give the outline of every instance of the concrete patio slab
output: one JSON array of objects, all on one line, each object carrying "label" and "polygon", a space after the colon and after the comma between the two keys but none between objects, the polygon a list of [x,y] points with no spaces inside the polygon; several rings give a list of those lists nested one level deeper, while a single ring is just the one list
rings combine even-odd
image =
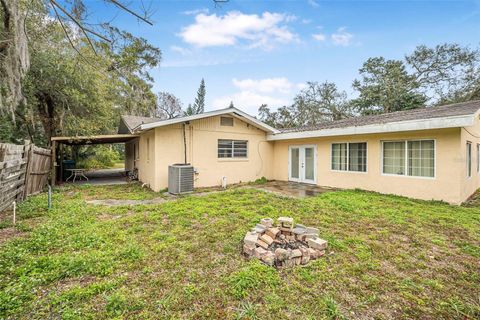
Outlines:
[{"label": "concrete patio slab", "polygon": [[325,192],[332,192],[338,190],[334,188],[324,187],[315,185],[298,183],[294,182],[280,181],[270,181],[265,184],[253,186],[253,188],[264,190],[270,192],[276,193],[280,195],[289,197],[302,198],[310,196],[315,196]]}]

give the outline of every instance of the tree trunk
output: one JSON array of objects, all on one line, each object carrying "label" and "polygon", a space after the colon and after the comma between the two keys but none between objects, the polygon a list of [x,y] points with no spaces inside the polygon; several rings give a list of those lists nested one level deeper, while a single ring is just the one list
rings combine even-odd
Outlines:
[{"label": "tree trunk", "polygon": [[37,107],[39,114],[44,130],[45,136],[47,140],[47,145],[51,147],[51,138],[56,135],[56,127],[55,110],[54,101],[48,94],[46,95],[37,96],[39,103]]}]

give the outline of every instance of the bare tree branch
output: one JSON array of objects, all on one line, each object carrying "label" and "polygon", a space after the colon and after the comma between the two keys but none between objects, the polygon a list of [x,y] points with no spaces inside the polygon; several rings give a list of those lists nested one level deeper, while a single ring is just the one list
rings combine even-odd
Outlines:
[{"label": "bare tree branch", "polygon": [[139,19],[153,26],[153,23],[145,18],[136,13],[124,5],[120,3],[116,0],[107,0],[127,12],[133,15]]},{"label": "bare tree branch", "polygon": [[107,42],[111,42],[109,41],[111,40],[98,33],[86,27],[74,17],[65,9],[61,6],[54,0],[49,0],[52,5],[54,5],[61,11],[70,19],[85,33],[87,32],[92,34],[98,37]]}]

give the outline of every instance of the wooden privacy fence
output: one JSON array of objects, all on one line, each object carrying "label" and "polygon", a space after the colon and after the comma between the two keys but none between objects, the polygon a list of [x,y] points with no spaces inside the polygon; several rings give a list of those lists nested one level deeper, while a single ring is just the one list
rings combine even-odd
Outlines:
[{"label": "wooden privacy fence", "polygon": [[46,184],[51,168],[51,150],[37,147],[35,145],[28,143],[21,145],[8,144],[0,143],[0,212],[12,206],[14,201],[19,202],[23,200],[29,195],[35,194],[41,192]]}]

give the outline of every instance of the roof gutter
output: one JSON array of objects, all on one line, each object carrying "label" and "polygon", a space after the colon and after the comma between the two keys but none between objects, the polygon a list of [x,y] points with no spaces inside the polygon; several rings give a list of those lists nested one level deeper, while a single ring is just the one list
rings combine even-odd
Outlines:
[{"label": "roof gutter", "polygon": [[467,115],[438,118],[414,120],[394,122],[361,126],[356,126],[341,128],[324,129],[307,131],[272,134],[267,135],[267,141],[273,141],[322,137],[367,134],[384,133],[408,131],[426,130],[447,128],[466,127],[474,125],[476,116],[471,114]]}]

